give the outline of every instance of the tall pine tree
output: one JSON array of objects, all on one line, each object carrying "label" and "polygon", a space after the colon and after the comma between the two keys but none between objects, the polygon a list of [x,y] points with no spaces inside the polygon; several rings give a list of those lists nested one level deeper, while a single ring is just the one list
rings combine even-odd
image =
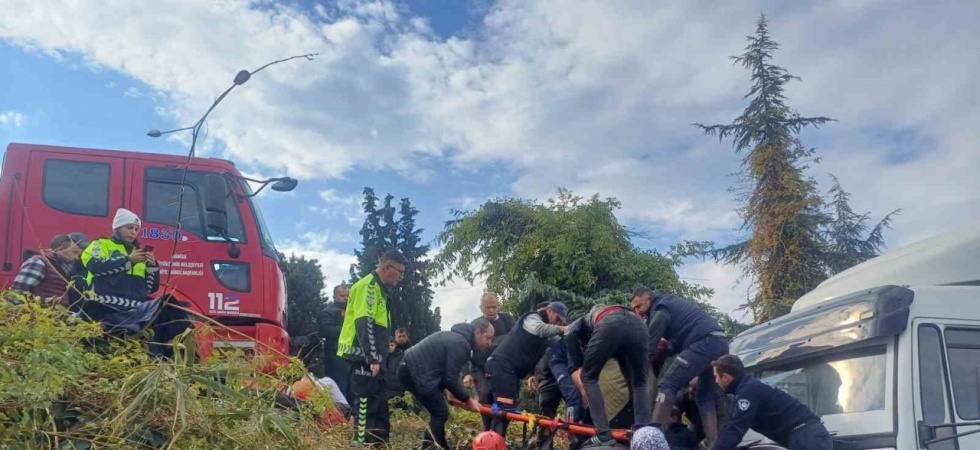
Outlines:
[{"label": "tall pine tree", "polygon": [[403,198],[396,209],[393,195],[386,195],[379,209],[379,201],[373,189],[366,187],[363,192],[364,200],[362,204],[365,215],[365,220],[360,233],[362,237],[361,248],[354,251],[359,261],[350,268],[352,282],[374,271],[380,255],[389,250],[396,249],[402,252],[408,261],[404,278],[398,287],[389,291],[393,294],[389,304],[392,322],[390,326],[392,331],[399,327],[406,327],[415,342],[440,329],[441,313],[440,309],[431,310],[433,296],[428,269],[430,261],[427,257],[430,247],[421,243],[422,229],[417,229],[415,223],[418,210],[412,206],[409,199]]},{"label": "tall pine tree", "polygon": [[773,54],[780,46],[769,35],[765,15],[758,20],[756,34],[747,38],[749,43],[742,55],[731,57],[735,62],[750,70],[753,86],[745,98],[751,98],[747,107],[730,125],[696,125],[706,133],[720,139],[731,138],[737,154],[743,154],[741,180],[746,185],[739,212],[743,220],[742,230],[748,233],[748,239],[714,251],[714,257],[727,263],[742,265],[744,274],[753,281],[756,293],[747,305],[758,322],[766,321],[786,313],[796,299],[814,287],[826,277],[824,265],[824,247],[820,229],[829,219],[823,211],[823,204],[814,180],[803,173],[815,150],[804,148],[799,139],[800,130],[809,126],[817,127],[833,119],[825,117],[802,117],[785,104],[784,86],[795,78],[784,69],[771,63]]},{"label": "tall pine tree", "polygon": [[828,194],[830,198],[829,207],[831,211],[832,219],[825,232],[828,248],[826,260],[826,264],[830,275],[834,275],[862,262],[878,256],[884,247],[883,231],[890,227],[894,216],[899,214],[901,210],[892,211],[868,231],[869,212],[859,215],[853,211],[850,205],[850,194],[845,191],[836,177],[832,176],[833,185]]}]

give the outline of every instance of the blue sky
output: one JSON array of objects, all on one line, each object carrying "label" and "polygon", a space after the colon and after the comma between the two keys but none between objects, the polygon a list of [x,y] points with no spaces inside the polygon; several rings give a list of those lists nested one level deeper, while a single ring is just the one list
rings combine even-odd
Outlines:
[{"label": "blue sky", "polygon": [[[980,57],[977,51],[979,7],[968,2],[919,2],[847,1],[806,4],[775,2],[659,2],[620,0],[599,3],[520,0],[273,2],[187,0],[181,3],[37,2],[14,0],[0,21],[0,144],[24,142],[182,154],[187,138],[151,139],[144,132],[192,124],[239,70],[303,52],[321,53],[314,61],[293,61],[272,67],[229,96],[211,117],[202,155],[233,158],[246,172],[268,176],[290,174],[302,180],[295,193],[260,197],[280,249],[321,259],[330,284],[344,276],[358,239],[360,190],[365,186],[411,200],[420,211],[419,224],[432,239],[454,208],[470,208],[497,194],[544,199],[562,185],[581,195],[615,196],[623,202],[620,220],[654,237],[637,245],[663,249],[681,239],[731,240],[739,223],[727,187],[739,161],[729,145],[700,135],[691,122],[725,123],[740,112],[749,74],[726,59],[742,50],[760,12],[768,14],[775,39],[783,45],[775,61],[803,79],[788,88],[789,103],[805,115],[826,115],[840,120],[803,138],[823,159],[810,170],[826,190],[828,173],[834,173],[854,195],[854,208],[880,215],[897,207],[905,210],[886,240],[893,247],[980,219],[978,140]],[[681,275],[716,288],[716,305],[732,310],[750,286],[733,289],[739,269],[691,260]],[[456,282],[436,292],[447,324],[475,315],[480,288]]]}]

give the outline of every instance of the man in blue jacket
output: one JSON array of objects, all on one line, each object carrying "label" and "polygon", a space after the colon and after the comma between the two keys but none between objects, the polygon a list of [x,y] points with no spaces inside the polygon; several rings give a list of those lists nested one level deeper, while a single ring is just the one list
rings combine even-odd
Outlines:
[{"label": "man in blue jacket", "polygon": [[713,362],[714,374],[717,384],[727,392],[734,394],[731,416],[722,432],[712,448],[714,450],[734,450],[750,428],[789,450],[832,450],[833,446],[830,435],[820,419],[805,405],[781,390],[766,384],[744,373],[744,368],[740,359],[734,355],[725,355]]},{"label": "man in blue jacket", "polygon": [[693,377],[699,377],[699,388],[696,395],[696,400],[709,446],[717,437],[717,417],[715,409],[715,395],[717,388],[714,382],[711,365],[712,361],[728,353],[728,341],[717,320],[698,306],[694,301],[654,291],[644,286],[634,291],[631,302],[634,312],[645,319],[648,327],[648,347],[655,350],[662,337],[667,340],[677,356],[658,382],[656,402],[652,414],[653,422],[667,425],[679,391],[685,387]]}]

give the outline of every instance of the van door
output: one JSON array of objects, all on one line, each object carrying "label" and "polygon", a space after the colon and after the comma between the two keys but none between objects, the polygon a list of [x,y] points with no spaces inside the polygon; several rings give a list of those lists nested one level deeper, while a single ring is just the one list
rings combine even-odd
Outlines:
[{"label": "van door", "polygon": [[922,447],[931,450],[970,449],[980,448],[980,396],[980,328],[940,322],[915,320],[914,382],[916,423],[920,425],[917,432],[920,445],[931,440],[951,438],[945,441],[932,443]]},{"label": "van door", "polygon": [[112,219],[117,209],[124,206],[124,159],[89,155],[82,153],[32,152],[24,192],[16,194],[23,196],[25,211],[20,239],[20,253],[49,247],[50,241],[55,235],[79,231],[83,233],[91,240],[101,236],[110,236]]}]

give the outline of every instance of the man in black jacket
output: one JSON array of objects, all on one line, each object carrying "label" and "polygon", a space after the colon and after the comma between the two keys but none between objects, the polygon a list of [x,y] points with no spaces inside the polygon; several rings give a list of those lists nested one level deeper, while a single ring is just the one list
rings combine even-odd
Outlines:
[{"label": "man in black jacket", "polygon": [[[509,313],[500,311],[500,301],[497,294],[487,292],[482,295],[480,302],[481,318],[487,320],[494,326],[495,334],[491,347],[473,352],[470,362],[464,368],[464,385],[468,388],[475,388],[480,402],[487,404],[492,403],[491,391],[486,372],[486,363],[488,358],[501,343],[505,337],[514,327],[516,320]],[[489,429],[491,421],[491,417],[483,416],[484,428]]]},{"label": "man in black jacket", "polygon": [[715,406],[716,387],[711,366],[711,362],[729,352],[728,341],[717,320],[698,306],[694,301],[654,291],[644,286],[634,291],[631,302],[634,312],[645,319],[648,327],[648,344],[652,350],[657,346],[662,338],[666,339],[676,357],[658,382],[656,402],[652,416],[654,422],[662,424],[669,423],[670,413],[680,390],[684,388],[694,376],[700,378],[696,398],[708,444],[712,446],[717,436],[718,424]]},{"label": "man in black jacket", "polygon": [[[568,309],[565,304],[556,301],[548,303],[546,307],[533,311],[522,316],[508,336],[493,352],[487,361],[486,368],[492,393],[492,401],[500,410],[516,410],[516,400],[519,393],[521,380],[530,375],[547,348],[549,338],[564,333]],[[492,429],[505,437],[508,420],[495,417],[490,423]]]},{"label": "man in black jacket", "polygon": [[337,356],[338,342],[345,315],[350,287],[345,284],[341,284],[334,287],[333,292],[333,301],[327,305],[320,314],[318,318],[320,337],[324,349],[323,357],[324,375],[334,380],[346,398],[351,398],[349,389],[350,375],[350,365],[342,358]]},{"label": "man in black jacket", "polygon": [[725,355],[712,363],[717,384],[727,392],[735,395],[729,420],[712,449],[717,450],[734,450],[750,428],[789,450],[832,450],[833,446],[831,436],[821,420],[805,405],[781,390],[766,384],[744,373],[744,368],[740,359],[734,355]]},{"label": "man in black jacket", "polygon": [[[405,354],[410,347],[409,334],[406,328],[402,328],[397,329],[389,344],[389,353],[388,358],[385,364],[385,385],[388,399],[404,396],[406,388],[398,375],[398,368]],[[404,402],[399,402],[399,407],[404,409]]]},{"label": "man in black jacket", "polygon": [[399,368],[398,374],[406,388],[430,414],[429,428],[423,438],[423,448],[430,449],[439,448],[445,450],[451,449],[446,440],[445,426],[449,416],[449,409],[446,396],[450,395],[467,404],[470,410],[479,411],[480,403],[467,392],[458,379],[463,367],[474,350],[488,348],[491,344],[495,333],[492,325],[484,319],[476,319],[473,325],[464,323],[455,325],[448,331],[441,331],[432,334],[407,351]]},{"label": "man in black jacket", "polygon": [[599,376],[609,358],[615,358],[632,392],[635,424],[641,424],[650,422],[650,401],[646,383],[647,363],[652,357],[647,340],[647,329],[642,319],[625,307],[597,305],[587,314],[571,324],[566,331],[565,338],[573,381],[585,391],[596,435],[585,443],[585,447],[603,447],[615,445],[605,407],[605,402],[599,384]]}]

